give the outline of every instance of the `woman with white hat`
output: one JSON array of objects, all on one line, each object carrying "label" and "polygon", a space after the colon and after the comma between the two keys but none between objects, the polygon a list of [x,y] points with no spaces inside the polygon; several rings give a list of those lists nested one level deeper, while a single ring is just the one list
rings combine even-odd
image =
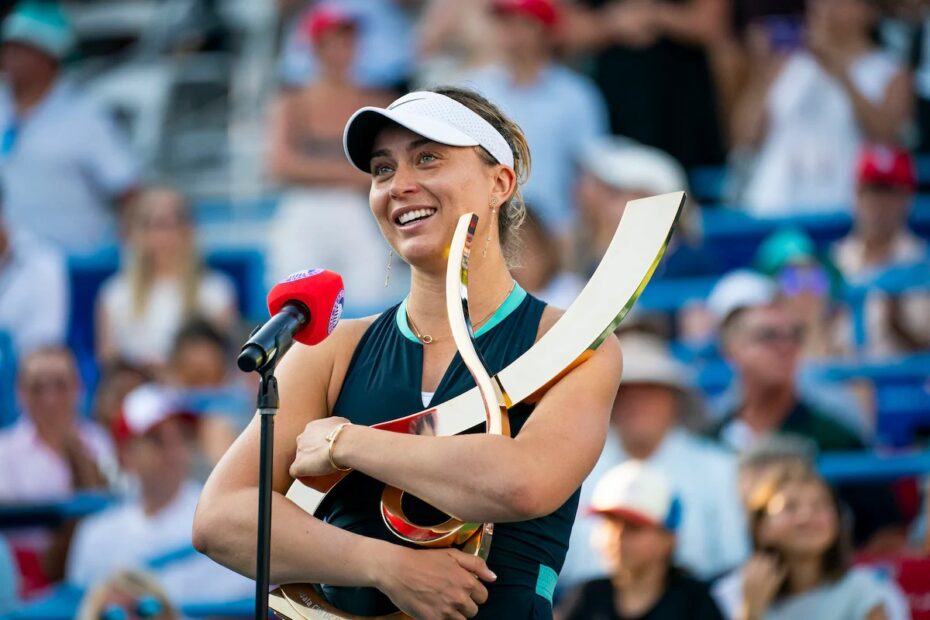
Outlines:
[{"label": "woman with white hat", "polygon": [[[553,325],[561,313],[527,294],[512,278],[508,266],[523,209],[518,189],[529,173],[530,157],[522,131],[487,100],[465,89],[411,92],[385,108],[361,108],[347,123],[344,144],[351,164],[371,174],[370,207],[382,233],[399,257],[411,266],[411,290],[404,301],[379,316],[341,323],[327,341],[315,348],[296,347],[277,370],[282,395],[275,449],[271,582],[326,582],[326,595],[338,608],[358,614],[386,613],[395,606],[417,618],[551,618],[551,595],[566,552],[580,485],[603,447],[611,404],[619,381],[621,359],[617,341],[610,337],[587,361],[560,379],[535,405],[518,405],[510,410],[511,437],[480,434],[438,437],[413,436],[372,429],[369,425],[403,416],[459,395],[474,385],[456,350],[445,309],[444,283],[448,248],[458,217],[471,211],[480,215],[470,260],[469,307],[480,349],[492,375],[516,359]],[[254,569],[259,429],[254,420],[214,471],[206,486],[195,527],[195,544],[218,561],[246,574]],[[466,521],[496,523],[489,564],[453,549],[414,550],[398,545],[385,528],[377,508],[381,487],[374,479],[405,490],[442,511]],[[331,474],[338,468],[359,470],[354,496],[337,501],[326,522],[310,517],[282,496],[296,477]]]}]

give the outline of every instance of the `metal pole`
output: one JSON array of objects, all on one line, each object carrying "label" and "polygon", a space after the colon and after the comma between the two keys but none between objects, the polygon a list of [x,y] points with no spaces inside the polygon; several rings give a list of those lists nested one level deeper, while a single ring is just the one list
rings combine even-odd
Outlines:
[{"label": "metal pole", "polygon": [[258,521],[256,571],[256,587],[255,618],[263,620],[268,619],[268,599],[270,572],[271,513],[273,449],[274,435],[274,417],[277,412],[279,404],[277,384],[273,366],[262,371],[257,401],[257,413],[261,416],[259,493],[258,504]]}]

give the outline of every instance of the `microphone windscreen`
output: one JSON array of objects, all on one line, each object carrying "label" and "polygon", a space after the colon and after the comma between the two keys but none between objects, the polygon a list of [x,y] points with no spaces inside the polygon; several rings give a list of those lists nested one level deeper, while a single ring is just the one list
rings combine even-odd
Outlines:
[{"label": "microphone windscreen", "polygon": [[292,274],[274,286],[268,296],[268,309],[272,317],[289,301],[296,301],[302,303],[309,309],[311,314],[309,324],[295,334],[295,340],[308,345],[318,344],[332,332],[341,317],[344,304],[344,285],[340,275],[331,271],[319,269],[309,269]]}]

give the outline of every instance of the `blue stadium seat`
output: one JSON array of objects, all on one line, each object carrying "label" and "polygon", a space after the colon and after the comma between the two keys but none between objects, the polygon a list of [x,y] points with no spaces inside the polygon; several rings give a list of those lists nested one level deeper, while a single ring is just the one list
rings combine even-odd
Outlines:
[{"label": "blue stadium seat", "polygon": [[0,428],[12,423],[17,418],[15,396],[16,357],[11,338],[6,332],[0,331]]}]

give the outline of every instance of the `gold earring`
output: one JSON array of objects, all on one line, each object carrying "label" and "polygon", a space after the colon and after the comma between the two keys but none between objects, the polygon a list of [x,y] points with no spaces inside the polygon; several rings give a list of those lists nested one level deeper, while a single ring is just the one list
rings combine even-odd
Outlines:
[{"label": "gold earring", "polygon": [[497,202],[496,199],[492,199],[491,204],[491,217],[488,226],[488,235],[482,253],[482,257],[486,258],[488,249],[492,236],[492,228],[494,225],[494,220],[493,216],[496,210],[495,207]]},{"label": "gold earring", "polygon": [[393,254],[393,250],[392,247],[389,251],[387,266],[386,271],[386,276],[384,282],[384,287],[387,288],[389,284],[391,275]]}]

